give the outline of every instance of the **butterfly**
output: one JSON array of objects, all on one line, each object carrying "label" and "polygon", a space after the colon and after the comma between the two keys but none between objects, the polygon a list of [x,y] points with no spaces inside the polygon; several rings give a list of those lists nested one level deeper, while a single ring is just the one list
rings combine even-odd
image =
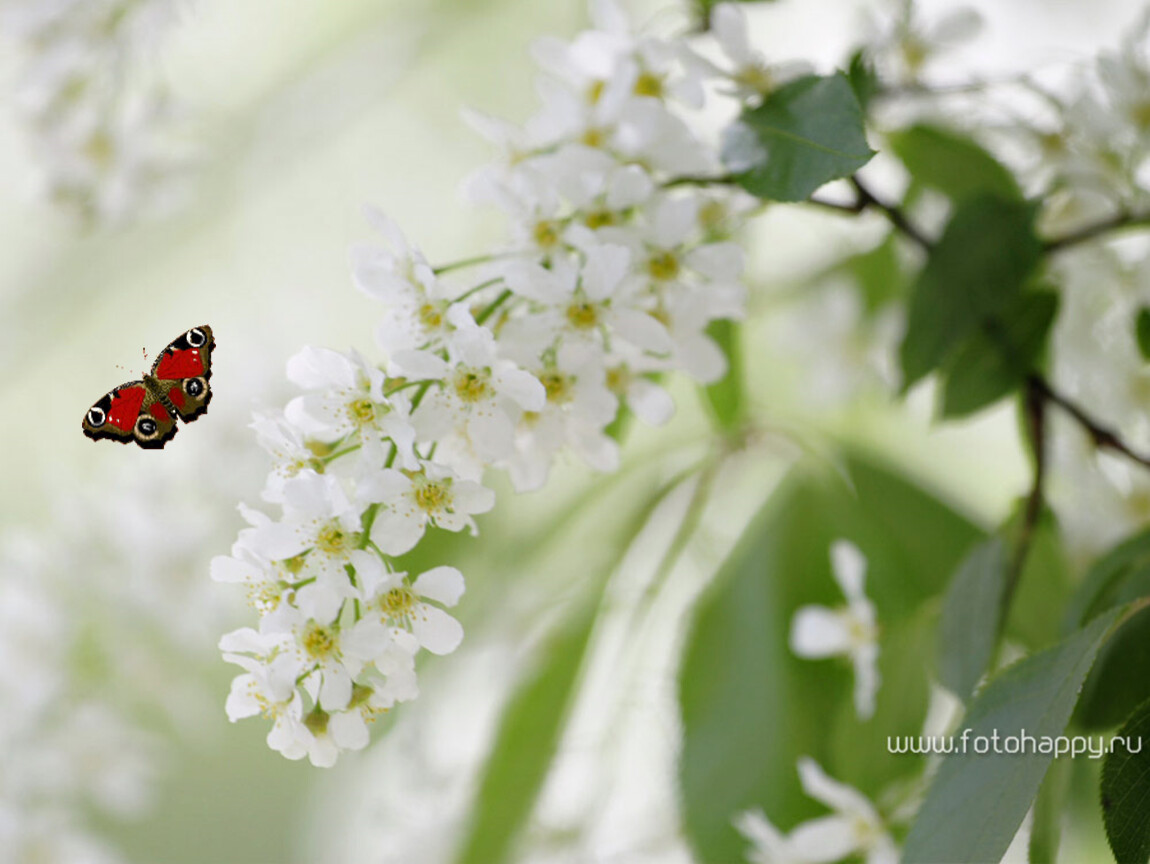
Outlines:
[{"label": "butterfly", "polygon": [[94,440],[109,438],[125,444],[131,441],[145,449],[160,449],[177,433],[176,417],[187,423],[206,413],[212,394],[209,383],[211,375],[211,353],[214,341],[210,326],[201,326],[190,329],[173,341],[159,354],[149,374],[145,374],[141,380],[128,382],[117,387],[97,401],[86,413],[82,426],[84,434]]}]

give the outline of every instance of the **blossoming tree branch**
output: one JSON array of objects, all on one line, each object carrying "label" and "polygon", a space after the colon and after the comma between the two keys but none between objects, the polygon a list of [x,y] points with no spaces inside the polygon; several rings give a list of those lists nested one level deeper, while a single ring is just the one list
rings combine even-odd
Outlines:
[{"label": "blossoming tree branch", "polygon": [[[467,602],[462,562],[440,561],[416,573],[403,563],[433,529],[477,534],[477,518],[498,506],[492,478],[502,472],[517,492],[545,495],[554,462],[571,454],[599,473],[619,470],[632,421],[662,427],[676,412],[666,387],[682,377],[694,382],[713,419],[710,454],[662,492],[693,490],[663,564],[668,570],[695,539],[722,463],[755,444],[772,411],[748,397],[742,367],[748,300],[748,226],[764,212],[838,215],[882,227],[878,242],[843,259],[852,327],[895,360],[891,396],[934,387],[939,425],[1012,401],[1032,477],[1011,518],[989,530],[856,448],[797,462],[691,607],[679,672],[681,821],[701,861],[999,860],[1029,814],[1032,861],[1055,856],[1068,766],[1042,753],[1016,757],[888,755],[886,737],[963,728],[1055,736],[1077,729],[1138,733],[1150,724],[1150,674],[1144,649],[1150,630],[1146,513],[1150,460],[1144,369],[1150,356],[1150,280],[1146,279],[1150,77],[1145,24],[1066,83],[1035,76],[935,88],[926,72],[948,43],[974,32],[970,12],[923,24],[909,4],[836,72],[773,62],[752,45],[741,4],[699,2],[699,29],[668,36],[637,30],[612,1],[592,2],[593,28],[568,41],[538,41],[540,110],[520,126],[473,112],[468,121],[498,152],[466,185],[475,201],[505,213],[509,233],[488,255],[436,264],[383,212],[367,213],[380,242],[353,251],[352,282],[381,305],[376,347],[344,352],[307,346],[287,364],[300,396],[252,425],[275,466],[231,553],[212,562],[212,578],[242,586],[258,619],[220,640],[225,659],[241,668],[226,704],[231,719],[263,715],[272,749],[323,767],[369,744],[371,721],[417,696],[421,653],[450,655],[465,637],[452,611]],[[1102,820],[1118,860],[1146,860],[1150,831],[1136,804],[1149,790],[1147,755],[1111,753],[1101,773]],[[532,781],[506,788],[495,747],[480,792],[517,801],[511,826],[491,830],[480,802],[463,860],[501,860],[526,823],[555,747],[532,750]],[[531,715],[543,740],[554,741],[578,675],[558,676],[563,694]],[[567,645],[555,669],[578,669],[595,615]],[[1079,581],[1070,550],[1088,548],[1095,541],[1094,563]],[[932,694],[949,693],[955,712],[928,711]]]}]

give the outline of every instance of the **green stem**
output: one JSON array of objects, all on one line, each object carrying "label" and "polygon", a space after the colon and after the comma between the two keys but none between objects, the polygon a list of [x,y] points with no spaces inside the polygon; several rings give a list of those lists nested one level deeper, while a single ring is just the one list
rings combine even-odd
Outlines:
[{"label": "green stem", "polygon": [[504,289],[492,302],[475,317],[476,323],[481,325],[507,300],[513,295],[510,289]]}]

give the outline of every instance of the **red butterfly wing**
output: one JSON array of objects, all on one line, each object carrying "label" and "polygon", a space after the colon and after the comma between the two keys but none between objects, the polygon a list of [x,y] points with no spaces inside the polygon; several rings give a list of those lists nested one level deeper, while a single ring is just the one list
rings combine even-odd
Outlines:
[{"label": "red butterfly wing", "polygon": [[85,416],[82,426],[85,435],[95,440],[106,438],[118,441],[125,444],[132,440],[145,449],[161,449],[177,432],[175,421],[163,404],[151,393],[142,380],[124,384],[107,394],[91,407]]},{"label": "red butterfly wing", "polygon": [[170,403],[182,421],[191,422],[207,411],[207,407],[212,395],[209,382],[211,375],[211,353],[214,343],[211,327],[205,326],[193,328],[171,343],[161,352],[153,366],[151,374],[159,390]]}]

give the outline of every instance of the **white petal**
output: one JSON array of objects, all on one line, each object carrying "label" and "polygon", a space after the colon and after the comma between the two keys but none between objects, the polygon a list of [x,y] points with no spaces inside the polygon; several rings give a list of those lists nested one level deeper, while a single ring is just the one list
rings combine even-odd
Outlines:
[{"label": "white petal", "polygon": [[526,411],[537,411],[541,410],[546,401],[546,392],[542,384],[531,374],[522,370],[514,369],[506,369],[494,375],[494,382],[498,392],[514,401]]},{"label": "white petal", "polygon": [[800,657],[811,659],[818,659],[846,653],[850,650],[851,644],[850,632],[841,613],[822,606],[808,605],[797,610],[793,618],[790,636],[790,646],[793,653]]},{"label": "white petal", "polygon": [[818,818],[801,823],[792,830],[788,838],[792,851],[800,860],[817,864],[839,861],[860,848],[860,839],[857,835],[853,820],[847,816],[833,815]]},{"label": "white petal", "polygon": [[674,415],[675,407],[673,399],[662,387],[646,379],[640,378],[633,382],[627,392],[627,403],[636,416],[645,423],[654,426],[664,425]]},{"label": "white petal", "polygon": [[388,375],[392,377],[404,377],[416,380],[432,380],[444,378],[448,373],[449,367],[446,361],[430,352],[421,350],[402,350],[394,352],[388,365]]},{"label": "white petal", "polygon": [[848,600],[856,602],[860,599],[865,599],[864,588],[866,565],[866,560],[859,548],[849,541],[840,539],[832,544],[830,552],[834,576]]},{"label": "white petal", "polygon": [[852,787],[834,780],[828,776],[814,760],[809,757],[801,757],[798,761],[798,770],[803,789],[808,796],[817,800],[839,813],[859,818],[871,823],[878,823],[877,814],[868,799]]},{"label": "white petal", "polygon": [[638,348],[655,353],[664,354],[672,350],[672,341],[664,325],[650,315],[635,309],[620,308],[612,312],[610,317],[611,323],[620,337]]},{"label": "white petal", "polygon": [[295,525],[271,522],[264,525],[242,530],[239,536],[243,545],[262,557],[275,561],[291,558],[299,554],[309,547],[310,541]]},{"label": "white petal", "polygon": [[352,681],[346,670],[339,664],[334,663],[325,666],[322,671],[322,680],[318,700],[321,708],[327,711],[332,711],[344,709],[350,700],[352,691]]},{"label": "white petal", "polygon": [[359,750],[363,748],[369,743],[370,735],[362,716],[358,710],[334,713],[328,718],[327,733],[335,744],[342,750]]},{"label": "white petal", "polygon": [[881,681],[877,666],[878,645],[871,643],[856,648],[851,654],[855,673],[854,692],[854,700],[857,716],[861,719],[869,719],[874,713],[876,705],[876,697]]},{"label": "white petal", "polygon": [[413,632],[423,647],[435,654],[441,655],[450,653],[456,649],[463,639],[463,628],[455,618],[439,608],[421,603],[419,610],[413,618],[412,623]]},{"label": "white petal", "polygon": [[450,607],[455,605],[464,592],[465,586],[463,575],[458,569],[448,566],[439,566],[422,573],[416,580],[413,586],[416,593],[423,597],[431,599]]},{"label": "white petal", "polygon": [[416,514],[403,513],[390,509],[380,509],[371,528],[371,539],[386,555],[399,555],[409,551],[417,544],[424,534],[425,524],[422,518]]},{"label": "white petal", "polygon": [[741,277],[744,269],[744,252],[741,246],[732,242],[710,243],[696,248],[685,256],[685,263],[692,269],[715,282],[735,282]]}]

